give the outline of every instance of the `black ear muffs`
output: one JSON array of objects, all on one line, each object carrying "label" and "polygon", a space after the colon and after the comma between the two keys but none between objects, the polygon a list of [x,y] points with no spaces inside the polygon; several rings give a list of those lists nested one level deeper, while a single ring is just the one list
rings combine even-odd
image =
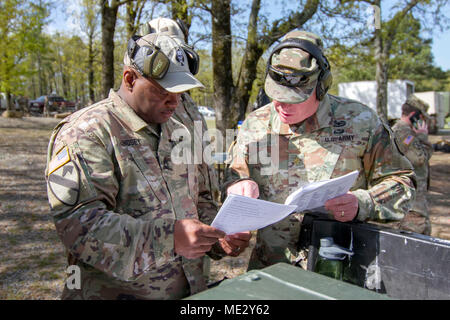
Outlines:
[{"label": "black ear muffs", "polygon": [[175,21],[181,30],[185,38],[185,43],[189,42],[188,41],[189,30],[188,30],[187,26],[184,22],[184,21],[177,17]]},{"label": "black ear muffs", "polygon": [[193,76],[197,74],[199,70],[200,58],[198,54],[194,51],[192,47],[186,46],[184,46],[182,47],[186,55],[188,62],[189,69]]},{"label": "black ear muffs", "polygon": [[323,99],[325,95],[331,86],[332,82],[332,74],[330,69],[330,65],[327,59],[320,48],[312,42],[307,40],[292,38],[290,38],[283,41],[278,45],[274,48],[268,60],[266,71],[266,77],[270,68],[273,54],[279,51],[284,48],[298,48],[307,52],[313,57],[315,58],[320,68],[320,72],[316,88],[316,95],[319,101]]}]

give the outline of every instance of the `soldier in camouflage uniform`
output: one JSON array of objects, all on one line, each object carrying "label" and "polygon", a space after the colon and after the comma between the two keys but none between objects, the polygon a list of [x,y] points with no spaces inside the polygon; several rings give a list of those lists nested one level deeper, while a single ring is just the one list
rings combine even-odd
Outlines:
[{"label": "soldier in camouflage uniform", "polygon": [[[429,187],[429,163],[433,150],[432,144],[428,140],[428,132],[426,118],[430,118],[427,114],[428,105],[416,97],[411,95],[402,106],[402,118],[391,128],[394,132],[397,144],[401,152],[406,156],[413,166],[417,179],[416,197],[409,212],[402,221],[393,223],[392,227],[427,235],[431,235],[431,225],[429,217],[427,199],[426,195]],[[417,111],[420,115],[420,120],[414,123],[413,116]]]},{"label": "soldier in camouflage uniform", "polygon": [[[81,289],[64,289],[62,299],[179,299],[206,289],[206,284],[202,274],[204,254],[214,250],[219,255],[237,255],[248,245],[249,233],[227,236],[221,231],[203,223],[211,221],[217,210],[210,203],[211,196],[202,201],[204,187],[198,183],[195,165],[188,159],[173,161],[173,150],[190,133],[184,125],[171,117],[179,103],[180,93],[203,85],[193,77],[185,63],[186,57],[178,44],[166,35],[152,34],[129,42],[121,86],[117,92],[111,91],[108,98],[73,114],[62,121],[54,130],[49,144],[46,174],[49,201],[57,232],[67,250],[70,264],[75,264],[81,269]],[[175,131],[178,138],[172,138]]]},{"label": "soldier in camouflage uniform", "polygon": [[[279,203],[284,203],[289,194],[308,183],[338,177],[355,170],[359,171],[359,175],[351,191],[344,195],[327,201],[324,208],[338,221],[401,220],[408,211],[411,199],[415,196],[415,177],[410,164],[395,146],[390,128],[381,121],[374,111],[358,102],[331,95],[325,93],[331,83],[327,61],[322,54],[322,42],[316,35],[302,31],[292,31],[286,35],[282,42],[272,53],[265,82],[265,91],[273,102],[251,113],[243,123],[231,152],[232,158],[229,165],[227,182],[224,186],[228,194],[234,193]],[[249,265],[249,269],[260,268],[279,262],[294,263],[301,259],[297,249],[302,213],[296,213],[277,223],[258,230],[257,241]],[[313,48],[305,49],[305,42],[315,44]]]}]

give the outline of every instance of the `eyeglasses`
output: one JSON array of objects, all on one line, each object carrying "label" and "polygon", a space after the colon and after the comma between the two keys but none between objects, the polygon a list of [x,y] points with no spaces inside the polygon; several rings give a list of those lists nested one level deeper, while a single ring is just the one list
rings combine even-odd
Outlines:
[{"label": "eyeglasses", "polygon": [[306,85],[309,81],[309,77],[317,72],[317,70],[310,71],[306,72],[284,72],[277,69],[270,65],[268,68],[268,73],[271,78],[276,82],[281,85],[289,87],[301,87]]}]

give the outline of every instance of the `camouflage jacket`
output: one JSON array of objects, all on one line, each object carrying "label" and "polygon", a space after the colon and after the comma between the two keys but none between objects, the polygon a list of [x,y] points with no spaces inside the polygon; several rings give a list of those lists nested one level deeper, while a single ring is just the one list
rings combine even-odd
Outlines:
[{"label": "camouflage jacket", "polygon": [[[192,147],[193,163],[197,165],[198,173],[198,185],[206,187],[202,190],[201,190],[199,207],[199,214],[202,216],[200,211],[206,208],[212,208],[213,211],[218,212],[218,207],[217,200],[219,197],[219,188],[217,175],[215,169],[205,163],[202,152],[204,151],[207,145],[204,141],[208,141],[208,139],[203,139],[207,132],[208,128],[205,120],[201,113],[198,110],[195,103],[187,93],[183,93],[181,96],[182,101],[176,110],[173,118],[184,124],[190,132],[192,139],[191,143]],[[210,213],[204,216],[213,217]],[[204,223],[210,224],[212,221],[208,223],[205,220]]]},{"label": "camouflage jacket", "polygon": [[399,119],[392,128],[394,132],[397,144],[401,152],[406,156],[413,166],[417,179],[417,192],[415,201],[412,203],[411,210],[413,210],[424,215],[428,215],[426,195],[429,185],[429,160],[432,156],[433,150],[432,144],[428,140],[428,135],[424,133],[417,133],[411,128],[409,124]]},{"label": "camouflage jacket", "polygon": [[[370,219],[379,220],[401,220],[409,208],[410,199],[415,195],[415,177],[409,161],[400,154],[393,141],[389,127],[383,124],[371,109],[357,102],[326,94],[315,114],[295,127],[282,123],[272,103],[251,113],[242,124],[235,144],[232,149],[232,157],[227,173],[227,186],[236,181],[249,178],[258,183],[261,199],[283,204],[289,194],[305,184],[340,176],[355,170],[359,170],[359,176],[352,189],[359,202],[358,220],[363,221]],[[278,223],[259,230],[250,268],[261,267],[280,261],[291,262],[298,253],[296,249],[300,227],[300,215],[294,214]]]},{"label": "camouflage jacket", "polygon": [[[209,216],[217,212],[211,208],[210,197],[203,201],[199,199],[204,187],[198,184],[195,165],[184,162],[176,165],[171,159],[171,150],[183,139],[173,140],[171,134],[177,130],[187,137],[189,133],[185,126],[172,118],[161,126],[160,136],[131,109],[116,93],[111,91],[108,98],[94,105],[79,111],[66,118],[55,128],[49,144],[46,174],[49,200],[57,232],[69,254],[81,268],[81,290],[73,290],[71,297],[85,299],[117,299],[126,298],[149,299],[178,299],[200,291],[206,288],[202,273],[202,259],[189,260],[174,253],[174,222],[179,219],[190,218],[211,221]],[[206,204],[202,210],[197,211],[197,205]],[[156,155],[152,150],[152,145],[157,147]]]}]

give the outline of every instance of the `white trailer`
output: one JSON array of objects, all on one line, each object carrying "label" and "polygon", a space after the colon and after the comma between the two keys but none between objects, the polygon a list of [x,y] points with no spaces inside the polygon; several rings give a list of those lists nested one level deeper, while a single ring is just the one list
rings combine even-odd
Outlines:
[{"label": "white trailer", "polygon": [[445,125],[445,118],[449,115],[450,109],[450,92],[443,92],[429,91],[427,92],[419,92],[413,93],[416,97],[429,104],[429,108],[426,112],[430,115],[436,115],[436,122],[437,128],[442,129]]},{"label": "white trailer", "polygon": [[[376,111],[376,106],[377,86],[376,81],[360,81],[356,82],[339,83],[338,86],[339,96],[359,101]],[[414,82],[407,80],[393,80],[388,82],[388,106],[387,104],[388,112],[388,119],[399,119],[401,116],[401,107],[410,94],[414,93]]]}]

